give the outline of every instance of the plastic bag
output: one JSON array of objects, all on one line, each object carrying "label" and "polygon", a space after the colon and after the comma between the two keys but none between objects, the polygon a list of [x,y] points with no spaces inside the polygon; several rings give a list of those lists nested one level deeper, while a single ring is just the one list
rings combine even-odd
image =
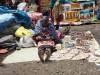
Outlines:
[{"label": "plastic bag", "polygon": [[28,36],[23,36],[25,37],[21,37],[19,43],[20,46],[26,48],[32,47],[36,46],[36,44],[34,40],[30,37]]},{"label": "plastic bag", "polygon": [[26,29],[22,26],[20,27],[16,30],[15,35],[17,37],[30,36],[32,36],[32,34],[31,30]]}]

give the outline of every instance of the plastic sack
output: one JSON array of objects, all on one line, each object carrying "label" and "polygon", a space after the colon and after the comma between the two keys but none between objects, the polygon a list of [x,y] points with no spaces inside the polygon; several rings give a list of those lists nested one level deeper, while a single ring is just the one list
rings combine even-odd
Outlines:
[{"label": "plastic sack", "polygon": [[36,46],[36,44],[34,40],[29,36],[23,36],[25,37],[21,37],[19,43],[20,47],[27,48]]},{"label": "plastic sack", "polygon": [[26,11],[27,3],[25,2],[21,2],[23,3],[19,3],[17,7],[18,10]]},{"label": "plastic sack", "polygon": [[15,35],[17,37],[30,36],[32,36],[32,34],[31,30],[26,29],[22,26],[20,27],[16,30]]}]

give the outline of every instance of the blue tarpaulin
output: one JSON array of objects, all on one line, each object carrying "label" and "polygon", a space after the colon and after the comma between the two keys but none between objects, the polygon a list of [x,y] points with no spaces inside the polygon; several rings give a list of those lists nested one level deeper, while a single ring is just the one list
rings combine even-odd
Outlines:
[{"label": "blue tarpaulin", "polygon": [[15,21],[16,21],[16,24],[22,24],[25,28],[29,28],[32,23],[31,19],[27,14],[26,12],[18,10],[12,10],[6,7],[2,6],[0,6],[0,31],[3,31],[6,27],[7,29],[7,25],[9,28],[9,25]]},{"label": "blue tarpaulin", "polygon": [[0,6],[0,14],[8,13],[12,13],[16,11],[17,10],[12,10],[9,8],[5,6]]},{"label": "blue tarpaulin", "polygon": [[14,22],[15,17],[12,15],[14,14],[8,13],[4,14],[1,14],[0,17],[0,31],[4,31],[8,26],[9,25],[13,22]]}]

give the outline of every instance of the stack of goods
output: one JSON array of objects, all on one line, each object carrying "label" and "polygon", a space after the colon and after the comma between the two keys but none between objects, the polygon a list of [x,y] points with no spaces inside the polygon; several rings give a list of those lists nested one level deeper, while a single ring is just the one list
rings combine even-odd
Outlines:
[{"label": "stack of goods", "polygon": [[2,37],[0,37],[0,54],[5,53],[7,53],[9,51],[13,51],[17,49],[18,47],[18,46],[15,39],[13,35],[6,35]]},{"label": "stack of goods", "polygon": [[90,40],[91,42],[93,38],[94,38],[92,34],[90,33],[92,32],[86,31],[88,32],[83,33],[85,32],[71,32],[70,35],[71,35],[73,40],[75,40],[76,43],[75,46],[80,49],[84,52],[86,53],[91,51],[89,50],[90,48],[91,43]]},{"label": "stack of goods", "polygon": [[[58,51],[53,53],[51,57],[51,60],[62,60],[66,59],[73,60],[88,59],[90,61],[94,61],[94,58],[96,61],[97,56],[94,55],[95,51],[97,51],[96,49],[100,48],[96,46],[98,45],[96,42],[96,41],[90,31],[84,32],[83,32],[74,31],[69,34],[71,35],[66,35],[63,40],[63,50],[58,50]],[[99,60],[100,57],[99,56],[97,60]],[[98,52],[99,51],[100,51],[99,49]]]}]

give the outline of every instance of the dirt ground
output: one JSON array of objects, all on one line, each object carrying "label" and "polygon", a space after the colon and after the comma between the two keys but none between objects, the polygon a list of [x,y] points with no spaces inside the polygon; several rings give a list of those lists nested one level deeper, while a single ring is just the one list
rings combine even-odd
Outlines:
[{"label": "dirt ground", "polygon": [[[2,66],[0,66],[0,75],[100,75],[100,67],[98,67],[93,63],[88,63],[87,60],[72,61],[68,60],[63,60],[65,61],[53,61],[46,63],[42,64],[44,63],[38,62],[26,62],[22,63],[10,64]],[[91,25],[76,26],[72,26],[71,29],[71,30],[84,31],[90,30],[94,35],[96,39],[99,43],[100,45],[100,25],[98,24],[93,24]]]}]

